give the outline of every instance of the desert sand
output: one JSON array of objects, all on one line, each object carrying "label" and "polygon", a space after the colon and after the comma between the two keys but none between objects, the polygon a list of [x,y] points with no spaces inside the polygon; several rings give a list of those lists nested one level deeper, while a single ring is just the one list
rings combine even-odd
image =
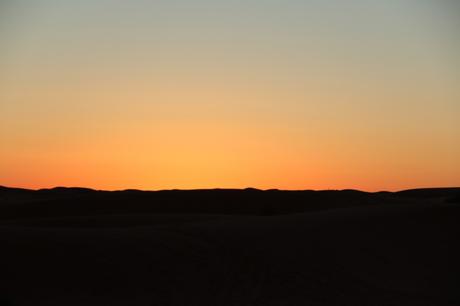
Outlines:
[{"label": "desert sand", "polygon": [[459,188],[423,189],[392,193],[368,193],[350,190],[317,192],[311,191],[207,190],[189,191],[142,192],[133,190],[113,192],[61,188],[37,191],[1,187],[0,192],[0,305],[53,306],[93,305],[166,306],[218,306],[383,305],[426,305],[435,306],[460,305],[460,252],[457,248],[460,231]]}]

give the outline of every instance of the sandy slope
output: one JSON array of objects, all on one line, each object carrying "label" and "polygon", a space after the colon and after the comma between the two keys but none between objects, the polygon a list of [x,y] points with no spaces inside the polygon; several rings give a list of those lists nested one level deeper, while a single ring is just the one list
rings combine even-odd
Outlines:
[{"label": "sandy slope", "polygon": [[0,305],[89,305],[128,305],[132,306],[175,305],[223,306],[320,305],[431,305],[435,306],[460,305],[460,278],[459,251],[455,249],[459,236],[460,205],[454,204],[424,204],[392,206],[348,208],[321,212],[276,216],[126,215],[87,217],[47,220],[20,221],[0,226]]}]

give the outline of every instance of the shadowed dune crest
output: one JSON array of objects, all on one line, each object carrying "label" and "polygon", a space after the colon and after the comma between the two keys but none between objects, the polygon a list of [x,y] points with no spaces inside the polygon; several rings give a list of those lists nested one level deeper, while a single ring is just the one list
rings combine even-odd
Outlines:
[{"label": "shadowed dune crest", "polygon": [[79,188],[58,188],[35,191],[0,187],[0,305],[129,305],[138,306],[227,305],[270,306],[293,305],[388,305],[451,306],[460,304],[459,282],[460,270],[458,245],[460,212],[459,197],[460,188],[443,188],[371,193],[352,190],[334,191],[227,190],[223,189],[182,191],[178,190],[147,192],[132,190],[108,192]]}]

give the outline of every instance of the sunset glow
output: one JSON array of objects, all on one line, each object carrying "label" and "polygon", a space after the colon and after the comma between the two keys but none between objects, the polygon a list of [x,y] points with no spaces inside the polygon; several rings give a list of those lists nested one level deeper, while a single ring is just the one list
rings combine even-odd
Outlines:
[{"label": "sunset glow", "polygon": [[30,188],[45,188],[57,186],[81,186],[99,189],[161,189],[226,188],[333,189],[394,190],[418,187],[460,186],[460,56],[460,6],[453,1],[295,1],[200,1],[8,0],[0,3],[0,141],[0,185]]}]

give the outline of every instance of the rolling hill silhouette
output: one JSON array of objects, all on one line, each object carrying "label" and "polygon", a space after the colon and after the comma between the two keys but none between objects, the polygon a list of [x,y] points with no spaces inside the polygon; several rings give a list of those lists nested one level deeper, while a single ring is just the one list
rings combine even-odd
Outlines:
[{"label": "rolling hill silhouette", "polygon": [[231,190],[227,189],[148,191],[129,190],[108,192],[81,188],[61,188],[34,190],[0,187],[0,305],[169,305],[230,305],[278,306],[285,305],[459,305],[460,253],[457,248],[460,231],[460,188],[440,188],[371,193],[354,190],[331,191]]}]

